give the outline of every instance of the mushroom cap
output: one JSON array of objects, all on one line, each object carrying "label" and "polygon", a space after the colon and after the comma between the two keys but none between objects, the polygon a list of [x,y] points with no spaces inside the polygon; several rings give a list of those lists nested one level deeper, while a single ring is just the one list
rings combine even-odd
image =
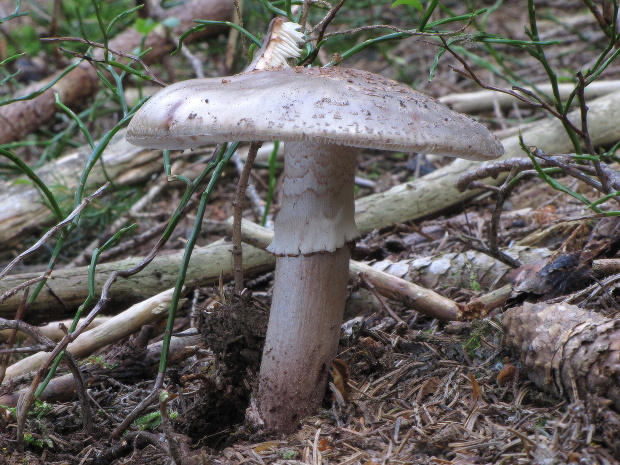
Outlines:
[{"label": "mushroom cap", "polygon": [[343,68],[298,68],[254,71],[225,78],[193,79],[170,85],[147,101],[130,123],[126,137],[130,143],[144,147],[166,149],[188,149],[208,144],[230,141],[272,140],[293,141],[312,139],[335,144],[366,148],[424,152],[476,160],[494,159],[504,154],[502,144],[485,127],[466,116],[456,113],[432,98],[416,91],[405,85],[378,75],[363,71]]}]

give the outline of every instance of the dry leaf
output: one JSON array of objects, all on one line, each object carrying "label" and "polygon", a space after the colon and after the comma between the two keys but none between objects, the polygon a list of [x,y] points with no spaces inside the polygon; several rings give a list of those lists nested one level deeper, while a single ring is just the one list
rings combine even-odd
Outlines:
[{"label": "dry leaf", "polygon": [[324,437],[318,441],[318,451],[323,452],[334,449],[332,445],[330,444],[328,438]]},{"label": "dry leaf", "polygon": [[380,348],[383,346],[382,345],[371,337],[362,337],[364,338],[360,338],[359,342],[361,346],[365,347],[374,348]]},{"label": "dry leaf", "polygon": [[496,380],[497,378],[497,383],[501,386],[506,384],[514,380],[516,373],[517,369],[515,365],[509,364],[505,364],[498,374]]},{"label": "dry leaf", "polygon": [[274,441],[267,441],[269,442],[264,442],[259,444],[253,448],[253,451],[257,453],[264,452],[269,450],[279,445],[279,443]]},{"label": "dry leaf", "polygon": [[350,398],[350,394],[348,385],[349,377],[349,370],[347,364],[343,360],[339,359],[334,359],[332,362],[332,376],[334,381],[333,383],[340,393],[345,401],[348,402]]},{"label": "dry leaf", "polygon": [[474,375],[470,372],[468,375],[468,377],[472,385],[472,402],[475,403],[481,398],[481,389],[479,384]]}]

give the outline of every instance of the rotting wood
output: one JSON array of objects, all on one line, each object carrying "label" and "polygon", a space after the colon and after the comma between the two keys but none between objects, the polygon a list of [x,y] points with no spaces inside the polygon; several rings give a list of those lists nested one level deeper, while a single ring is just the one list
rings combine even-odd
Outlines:
[{"label": "rotting wood", "polygon": [[[19,140],[51,119],[57,109],[55,102],[55,93],[58,93],[60,100],[69,107],[80,104],[99,88],[99,79],[94,68],[85,60],[76,68],[70,72],[49,89],[37,97],[29,100],[20,101],[0,107],[0,145]],[[192,0],[167,10],[167,16],[178,18],[179,24],[173,28],[173,33],[179,35],[195,25],[194,19],[201,18],[216,20],[228,20],[232,15],[234,3],[230,0]],[[153,30],[146,39],[144,47],[153,49],[142,58],[145,63],[153,63],[159,61],[177,45],[169,38],[165,29],[160,27]],[[130,53],[141,45],[142,34],[132,28],[121,33],[109,42],[109,49]],[[38,90],[54,79],[59,73],[41,82],[34,83],[21,90],[18,96],[23,96]],[[211,27],[189,36],[187,40],[198,40],[222,31],[222,27]],[[103,49],[95,49],[93,53],[95,59],[102,59]]]},{"label": "rotting wood", "polygon": [[[88,295],[88,266],[58,270],[52,274],[37,300],[33,303],[25,320],[33,324],[59,319],[72,314],[78,306],[82,304]],[[157,256],[143,272],[124,279],[118,279],[110,289],[110,297],[109,308],[146,299],[174,285],[184,252],[180,251],[169,255]],[[196,248],[193,252],[186,278],[186,285],[191,286],[212,284],[217,282],[221,273],[224,279],[231,279],[232,273],[231,244],[224,239],[204,247]],[[272,268],[275,262],[275,258],[263,251],[244,245],[244,265],[246,272],[255,272]],[[112,271],[131,269],[141,262],[142,257],[132,257],[119,261],[98,265],[95,275],[95,288],[98,293]],[[23,282],[38,276],[37,272],[8,276],[0,281],[0,295]],[[19,302],[20,294],[0,302],[0,317],[12,318]]]},{"label": "rotting wood", "polygon": [[[479,166],[479,162],[458,159],[450,164],[414,181],[398,185],[382,193],[370,195],[356,201],[356,221],[361,234],[371,231],[377,223],[386,226],[394,223],[423,218],[458,205],[462,202],[479,194],[480,190],[471,190],[461,194],[454,185],[458,176]],[[620,118],[620,91],[589,102],[588,127],[593,145],[597,146],[615,143],[620,139],[620,127],[617,123]],[[522,132],[522,136],[526,145],[533,145],[549,154],[572,152],[572,146],[560,122],[556,119],[543,121],[534,127]],[[500,159],[525,156],[519,144],[519,135],[502,139],[506,154]],[[503,181],[503,177],[485,180],[488,184],[498,185]],[[573,112],[568,115],[572,121],[580,121],[579,113]]]},{"label": "rotting wood", "polygon": [[[85,332],[74,341],[68,345],[67,350],[76,358],[81,358],[108,344],[112,343],[130,335],[137,331],[144,325],[150,324],[166,317],[168,313],[173,290],[169,289],[133,306],[101,325]],[[48,352],[39,352],[21,360],[7,368],[5,381],[35,370],[40,367],[49,356]],[[181,299],[179,305],[183,304],[185,300]]]},{"label": "rotting wood", "polygon": [[[375,268],[431,289],[438,287],[446,288],[452,286],[465,289],[488,288],[494,285],[501,286],[509,282],[511,267],[481,252],[473,250],[459,253],[446,253],[435,256],[404,260],[396,262],[386,261],[377,262],[371,265]],[[543,260],[551,256],[553,252],[545,248],[517,247],[505,249],[505,253],[525,264]]]},{"label": "rotting wood", "polygon": [[573,401],[586,399],[588,393],[611,400],[616,411],[620,411],[620,320],[607,318],[591,311],[587,311],[573,305],[540,303],[535,305],[529,304],[506,311],[503,317],[503,324],[505,332],[505,344],[516,351],[531,380],[539,387],[560,396],[565,396]]}]

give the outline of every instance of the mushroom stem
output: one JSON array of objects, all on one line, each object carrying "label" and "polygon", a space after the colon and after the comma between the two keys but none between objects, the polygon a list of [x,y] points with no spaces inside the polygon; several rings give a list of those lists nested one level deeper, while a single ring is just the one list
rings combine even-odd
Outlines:
[{"label": "mushroom stem", "polygon": [[268,431],[283,434],[293,431],[303,417],[314,412],[324,397],[331,362],[336,354],[346,298],[350,252],[347,243],[358,235],[354,220],[354,179],[357,148],[305,141],[286,144],[285,176],[282,188],[282,207],[275,222],[275,238],[269,249],[278,255],[273,296],[256,400],[260,416]]},{"label": "mushroom stem", "polygon": [[324,397],[331,362],[336,354],[345,305],[348,275],[349,248],[345,246],[332,253],[324,253],[295,257],[278,257],[276,264],[275,286],[260,374],[257,402],[261,418],[267,430],[279,434],[287,434],[293,431],[304,417],[315,412]]}]

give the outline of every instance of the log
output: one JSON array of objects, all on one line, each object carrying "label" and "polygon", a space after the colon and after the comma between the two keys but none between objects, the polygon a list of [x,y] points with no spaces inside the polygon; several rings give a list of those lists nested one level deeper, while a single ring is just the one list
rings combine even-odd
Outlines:
[{"label": "log", "polygon": [[[67,350],[77,359],[91,354],[96,350],[104,346],[124,338],[139,330],[142,326],[154,323],[166,317],[169,312],[173,289],[169,289],[131,307],[99,326],[83,333],[74,341],[68,345]],[[42,366],[49,356],[48,352],[39,352],[21,360],[7,368],[5,382],[19,376],[35,370]],[[182,300],[179,305],[185,302]]]},{"label": "log", "polygon": [[[56,270],[52,275],[36,301],[32,304],[29,314],[23,319],[29,323],[36,324],[60,319],[72,315],[77,307],[83,303],[87,296],[88,266]],[[142,272],[125,279],[120,278],[111,286],[109,294],[111,298],[107,308],[111,310],[116,306],[137,302],[148,298],[164,290],[174,286],[184,252],[180,251],[169,255],[156,257]],[[219,279],[221,273],[224,279],[232,279],[231,244],[222,240],[202,248],[195,248],[187,273],[186,282],[187,286],[198,286],[216,283]],[[249,273],[273,268],[275,260],[270,254],[246,245],[243,249],[244,259],[244,267]],[[95,288],[98,293],[112,271],[132,269],[141,261],[143,257],[133,257],[124,260],[98,265],[95,275]],[[38,273],[26,273],[17,275],[9,275],[0,281],[0,295],[23,282],[36,277]],[[0,303],[0,317],[12,319],[19,303],[21,293]]]},{"label": "log", "polygon": [[[25,136],[50,120],[57,110],[54,94],[58,92],[61,102],[70,107],[80,105],[99,88],[99,79],[94,68],[84,60],[80,65],[39,96],[29,100],[20,101],[0,107],[0,144],[21,140]],[[233,0],[191,0],[168,10],[166,15],[178,18],[179,24],[172,29],[177,36],[196,25],[194,19],[199,18],[217,20],[228,20],[232,17],[233,7]],[[147,63],[157,63],[177,45],[170,40],[164,28],[156,28],[148,35],[145,47],[152,47],[151,51],[142,58]],[[130,28],[109,41],[109,49],[130,53],[141,45],[142,36],[137,30]],[[34,83],[21,90],[16,96],[24,96],[40,89],[55,79],[60,72],[40,82]],[[190,36],[187,40],[196,40],[223,32],[222,28],[213,26]],[[100,48],[93,51],[95,59],[101,59],[104,53]]]},{"label": "log", "polygon": [[[509,282],[511,267],[481,252],[473,250],[459,253],[448,253],[432,256],[394,262],[387,260],[374,263],[373,267],[430,289],[452,287],[470,289],[478,285],[482,288],[488,288],[493,285],[502,286]],[[534,248],[518,246],[514,246],[503,250],[507,255],[518,260],[523,264],[527,264],[543,260],[551,256],[553,252],[545,248]]]},{"label": "log", "polygon": [[[447,105],[457,112],[466,113],[474,113],[493,110],[494,104],[498,104],[502,109],[510,108],[515,103],[521,106],[527,106],[524,102],[508,94],[489,90],[476,91],[478,92],[450,94],[437,99]],[[596,81],[585,88],[585,97],[588,99],[597,98],[620,90],[620,81],[615,80],[611,81]],[[524,88],[539,94],[552,95],[552,89],[550,84],[546,83],[538,85],[536,89],[529,87]],[[559,84],[559,91],[562,99],[566,99],[574,89],[576,85],[570,84]],[[579,99],[575,98],[572,104],[577,104]]]},{"label": "log", "polygon": [[[53,212],[46,205],[38,188],[24,178],[10,181],[0,181],[0,243],[4,249],[11,247],[23,240],[25,235],[54,220]],[[115,135],[102,155],[101,162],[97,163],[90,173],[86,186],[86,192],[94,190],[107,182],[106,171],[116,185],[130,185],[140,183],[150,178],[153,173],[163,169],[160,152],[136,147],[125,141],[125,130],[121,130]],[[65,191],[73,192],[77,186],[79,178],[92,151],[90,146],[86,145],[75,151],[43,166],[35,172],[53,192],[54,186],[61,185]]]},{"label": "log", "polygon": [[585,310],[569,304],[552,304],[540,303],[534,305],[528,304],[505,311],[502,322],[505,333],[504,343],[517,352],[518,358],[526,370],[530,379],[540,388],[559,396],[566,396],[572,401],[585,400],[588,394],[599,396],[610,400],[616,410],[620,412],[620,320],[606,318],[594,312]]},{"label": "log", "polygon": [[[356,220],[361,233],[369,232],[379,224],[386,226],[400,222],[423,218],[457,206],[464,201],[479,194],[480,190],[469,190],[464,193],[459,193],[454,184],[457,177],[479,166],[479,162],[458,159],[448,165],[414,181],[396,186],[382,193],[370,195],[356,201]],[[592,141],[595,146],[611,144],[620,140],[620,127],[617,123],[620,117],[620,92],[614,92],[589,103],[588,125]],[[572,146],[560,122],[554,119],[544,121],[522,133],[525,144],[529,146],[536,146],[548,154],[572,153]],[[502,159],[525,156],[520,147],[518,136],[501,139],[506,151]],[[485,180],[487,184],[498,185],[502,182],[502,178]],[[573,112],[569,114],[572,121],[578,122],[580,118],[579,113]]]}]

